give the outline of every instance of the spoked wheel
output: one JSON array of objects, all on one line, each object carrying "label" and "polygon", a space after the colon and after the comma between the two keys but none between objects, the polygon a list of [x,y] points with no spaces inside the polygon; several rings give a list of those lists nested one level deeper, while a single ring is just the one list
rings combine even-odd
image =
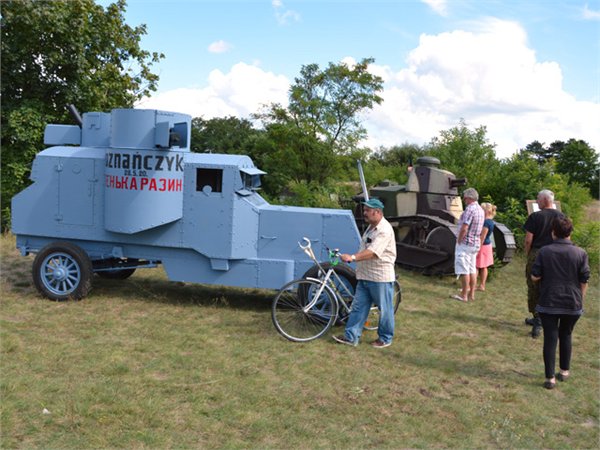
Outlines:
[{"label": "spoked wheel", "polygon": [[42,295],[52,300],[61,301],[69,299],[79,300],[87,295],[91,288],[92,265],[87,253],[77,246],[68,242],[57,242],[46,245],[36,256],[33,263],[32,273],[35,286]]},{"label": "spoked wheel", "polygon": [[[321,284],[312,280],[302,279],[290,282],[281,289],[275,298],[272,305],[272,318],[274,325],[278,332],[288,339],[295,342],[306,342],[320,337],[326,333],[336,320],[338,309],[338,305],[334,295],[328,287],[323,288],[317,298]],[[306,306],[315,303],[307,311]]]},{"label": "spoked wheel", "polygon": [[[377,330],[379,324],[380,312],[377,306],[372,306],[370,310],[369,315],[365,324],[364,328],[368,330]],[[395,280],[394,287],[393,301],[394,309],[394,316],[395,316],[401,302],[401,288],[399,282]]]}]

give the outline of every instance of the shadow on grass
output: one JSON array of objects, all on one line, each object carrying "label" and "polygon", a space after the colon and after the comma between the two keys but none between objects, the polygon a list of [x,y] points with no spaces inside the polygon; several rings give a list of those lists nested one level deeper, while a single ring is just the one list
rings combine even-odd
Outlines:
[{"label": "shadow on grass", "polygon": [[418,371],[426,370],[436,372],[443,372],[443,376],[440,377],[440,384],[452,379],[461,384],[469,384],[469,379],[477,378],[484,381],[497,383],[496,387],[501,387],[510,384],[525,384],[533,386],[540,385],[540,373],[526,373],[513,368],[502,369],[495,365],[491,366],[479,361],[468,361],[453,359],[446,359],[442,358],[438,355],[432,355],[424,354],[416,356],[399,354],[394,356],[399,360],[399,364],[406,366],[412,366]]},{"label": "shadow on grass", "polygon": [[[531,329],[524,326],[522,321],[497,319],[473,314],[467,314],[459,312],[444,312],[444,319],[448,319],[453,322],[465,324],[466,323],[471,323],[491,328],[493,330],[505,331],[510,330],[522,334],[523,329]],[[439,320],[440,318],[439,312],[435,312],[419,309],[421,310],[413,310],[408,313],[415,314],[430,318],[430,320],[435,321]]]},{"label": "shadow on grass", "polygon": [[149,277],[137,276],[124,280],[115,280],[105,279],[95,276],[93,280],[93,290],[91,296],[99,295],[137,301],[189,306],[210,306],[220,308],[231,308],[258,311],[270,310],[272,301],[277,292],[273,290],[267,290],[231,287],[227,286],[177,282]]}]

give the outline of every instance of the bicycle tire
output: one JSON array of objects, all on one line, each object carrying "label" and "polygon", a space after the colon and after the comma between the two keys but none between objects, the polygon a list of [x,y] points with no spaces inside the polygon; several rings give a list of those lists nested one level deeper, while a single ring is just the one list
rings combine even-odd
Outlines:
[{"label": "bicycle tire", "polygon": [[335,295],[326,285],[314,306],[308,311],[304,311],[304,306],[308,304],[311,298],[322,285],[317,281],[305,279],[299,279],[288,283],[280,289],[272,304],[272,321],[277,331],[288,340],[295,342],[307,342],[323,336],[332,326],[336,320],[338,311],[338,305]]},{"label": "bicycle tire", "polygon": [[[366,323],[365,321],[364,329],[369,330],[377,330],[378,328],[380,315],[379,310],[375,305],[371,307]],[[402,295],[400,283],[396,279],[394,286],[394,295],[393,299],[394,309],[394,317],[399,309],[399,306],[402,300]]]}]

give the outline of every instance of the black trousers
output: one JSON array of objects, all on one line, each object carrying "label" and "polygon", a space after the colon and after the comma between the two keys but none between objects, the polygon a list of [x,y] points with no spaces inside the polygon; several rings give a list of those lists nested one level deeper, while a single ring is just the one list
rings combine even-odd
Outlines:
[{"label": "black trousers", "polygon": [[562,370],[569,370],[572,351],[572,332],[576,323],[580,316],[576,315],[563,315],[539,313],[542,322],[544,342],[543,345],[543,354],[546,378],[551,378],[555,376],[555,365],[557,342],[559,347],[559,365]]}]

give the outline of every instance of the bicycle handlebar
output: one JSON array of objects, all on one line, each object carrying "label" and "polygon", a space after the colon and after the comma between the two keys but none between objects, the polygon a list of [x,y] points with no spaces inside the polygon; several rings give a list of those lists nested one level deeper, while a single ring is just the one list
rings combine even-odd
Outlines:
[{"label": "bicycle handlebar", "polygon": [[[298,242],[299,247],[316,263],[319,264],[314,253],[311,246],[311,242],[309,238],[303,236],[303,242],[305,243],[303,246],[302,242]],[[331,249],[325,245],[325,247],[328,252],[329,259],[332,265],[337,265],[339,261],[340,249]]]},{"label": "bicycle handlebar", "polygon": [[301,242],[298,242],[299,247],[303,250],[306,251],[307,249],[311,249],[311,241],[307,237],[303,237],[303,242],[305,242],[307,243],[303,246]]}]

